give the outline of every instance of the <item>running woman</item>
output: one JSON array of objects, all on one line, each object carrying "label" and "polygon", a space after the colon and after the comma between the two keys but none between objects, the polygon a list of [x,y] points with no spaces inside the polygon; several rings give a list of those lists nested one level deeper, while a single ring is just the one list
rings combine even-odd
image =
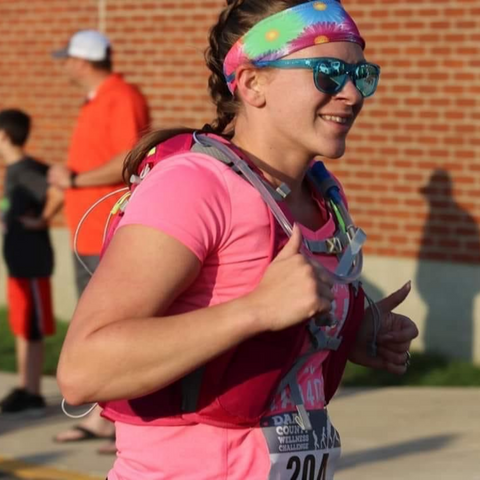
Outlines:
[{"label": "running woman", "polygon": [[[410,343],[418,333],[412,320],[392,312],[409,294],[410,283],[365,310],[358,278],[358,251],[363,241],[361,231],[350,222],[345,195],[338,182],[317,160],[321,157],[336,159],[344,154],[347,137],[367,97],[374,95],[381,69],[364,58],[365,41],[339,1],[259,0],[229,1],[211,32],[205,60],[211,73],[208,85],[219,116],[199,131],[185,129],[155,132],[141,141],[128,158],[124,176],[136,188],[100,264],[80,301],[65,341],[58,372],[62,392],[69,404],[100,402],[105,416],[116,423],[118,455],[108,480],[140,480],[177,479],[188,480],[293,480],[299,478],[332,479],[340,453],[340,436],[325,410],[342,374],[346,358],[359,364],[400,374],[405,373]],[[265,196],[253,177],[272,195]]]}]

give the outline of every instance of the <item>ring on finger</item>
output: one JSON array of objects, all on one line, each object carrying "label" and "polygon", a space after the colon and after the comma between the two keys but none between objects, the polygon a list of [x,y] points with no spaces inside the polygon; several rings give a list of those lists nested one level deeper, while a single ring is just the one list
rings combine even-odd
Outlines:
[{"label": "ring on finger", "polygon": [[405,367],[409,367],[411,363],[411,355],[409,351],[407,349],[406,354]]}]

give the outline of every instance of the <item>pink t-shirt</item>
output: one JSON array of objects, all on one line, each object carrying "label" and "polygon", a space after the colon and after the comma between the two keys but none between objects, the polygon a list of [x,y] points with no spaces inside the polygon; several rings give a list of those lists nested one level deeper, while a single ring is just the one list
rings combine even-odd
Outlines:
[{"label": "pink t-shirt", "polygon": [[[298,424],[288,387],[275,398],[268,413],[258,428],[237,429],[221,428],[202,424],[183,426],[138,426],[116,421],[116,432],[118,453],[116,461],[108,476],[109,480],[156,480],[167,479],[196,480],[291,480],[298,471],[298,477],[331,479],[340,453],[340,440],[326,413],[322,373],[322,364],[329,352],[323,351],[311,356],[299,372],[297,378],[305,404],[314,425],[314,431],[307,434]],[[171,235],[190,249],[202,263],[201,272],[190,288],[174,301],[168,313],[172,314],[189,311],[231,300],[254,290],[268,265],[271,246],[270,223],[266,204],[255,189],[227,166],[206,155],[188,152],[162,161],[147,176],[136,190],[119,227],[136,224],[152,227]],[[327,335],[335,335],[345,321],[349,305],[349,288],[344,285],[335,285],[336,298],[332,313],[338,321],[337,326],[324,328]],[[315,232],[301,226],[304,237],[313,240],[322,240],[333,235],[336,225],[320,200],[319,205],[326,221],[323,227]],[[323,264],[332,269],[336,266],[336,257],[318,256]],[[280,247],[286,242],[287,237],[283,234]],[[286,215],[292,221],[290,213],[282,206]],[[325,477],[318,474],[323,468]],[[306,338],[305,349],[309,346]]]}]

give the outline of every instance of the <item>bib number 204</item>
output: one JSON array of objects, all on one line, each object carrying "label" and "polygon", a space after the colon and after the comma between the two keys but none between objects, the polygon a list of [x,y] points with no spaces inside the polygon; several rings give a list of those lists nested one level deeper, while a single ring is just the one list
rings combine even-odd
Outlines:
[{"label": "bib number 204", "polygon": [[317,473],[317,463],[314,455],[307,455],[303,460],[297,456],[290,457],[287,466],[287,470],[293,470],[290,480],[326,480],[327,467],[329,454],[324,454]]}]

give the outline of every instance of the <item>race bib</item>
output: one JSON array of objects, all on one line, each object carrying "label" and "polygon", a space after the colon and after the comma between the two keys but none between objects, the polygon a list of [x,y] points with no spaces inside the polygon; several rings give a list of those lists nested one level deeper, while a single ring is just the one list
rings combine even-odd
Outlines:
[{"label": "race bib", "polygon": [[261,423],[263,432],[269,448],[271,467],[268,480],[332,480],[340,457],[341,449],[340,436],[331,423],[326,409],[319,410],[309,411],[309,416],[312,426],[312,430],[305,430],[297,423],[298,417],[296,413],[284,413],[263,418]]}]

